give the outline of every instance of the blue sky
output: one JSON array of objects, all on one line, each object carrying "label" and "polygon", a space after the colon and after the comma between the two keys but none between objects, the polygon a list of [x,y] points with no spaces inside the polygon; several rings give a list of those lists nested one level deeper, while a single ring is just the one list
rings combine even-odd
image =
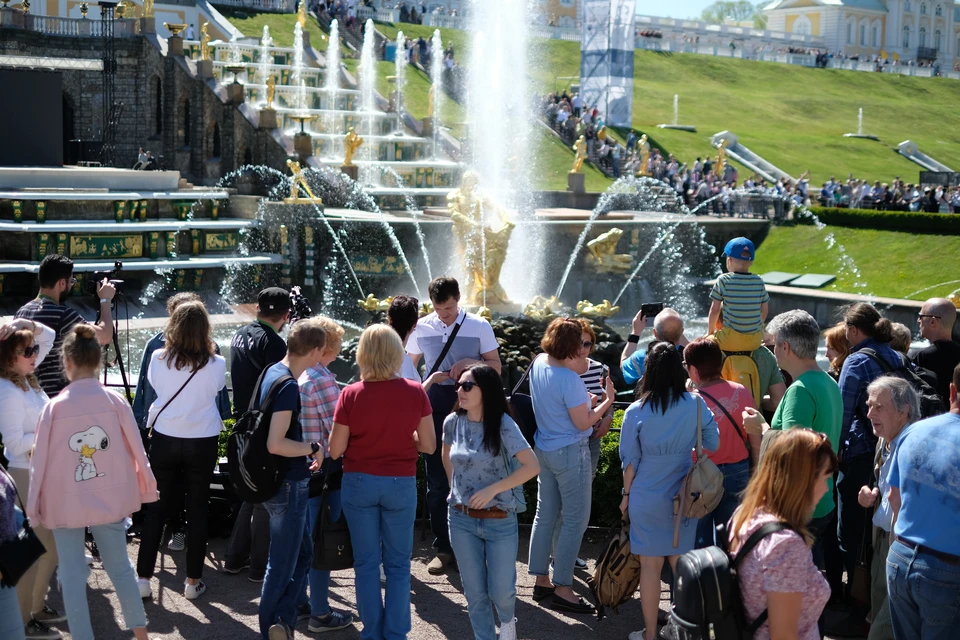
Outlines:
[{"label": "blue sky", "polygon": [[636,10],[638,14],[656,16],[660,16],[676,18],[697,18],[703,9],[713,3],[713,0],[672,0],[669,2],[655,2],[651,0],[636,0]]}]

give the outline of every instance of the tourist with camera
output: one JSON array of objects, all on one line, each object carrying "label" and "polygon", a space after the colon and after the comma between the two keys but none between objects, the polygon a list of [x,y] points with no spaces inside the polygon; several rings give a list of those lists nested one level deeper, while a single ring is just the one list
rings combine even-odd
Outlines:
[{"label": "tourist with camera", "polygon": [[[537,424],[535,451],[540,467],[537,509],[530,540],[529,557],[529,574],[536,576],[534,600],[548,600],[552,609],[577,614],[591,614],[596,609],[575,594],[572,588],[576,558],[590,518],[592,494],[592,473],[589,440],[595,426],[613,405],[615,389],[608,375],[605,381],[603,398],[591,397],[583,381],[573,367],[583,347],[583,332],[580,322],[571,318],[557,318],[550,323],[541,342],[545,354],[534,359],[530,366],[529,379],[532,402]],[[549,572],[551,550],[554,558],[552,581]],[[561,530],[554,549],[555,530],[558,526]]]},{"label": "tourist with camera", "polygon": [[[56,336],[52,329],[28,319],[22,318],[0,327],[0,408],[0,433],[8,463],[9,474],[24,497],[28,494],[30,482],[29,465],[35,439],[38,418],[48,398],[41,388],[34,372],[51,351]],[[19,613],[27,638],[59,638],[60,634],[46,625],[65,621],[65,617],[45,603],[50,581],[57,566],[57,556],[52,532],[38,524],[34,529],[47,551],[21,578],[17,584],[17,596],[20,606]]]},{"label": "tourist with camera", "polygon": [[[423,356],[427,372],[424,380],[433,382],[427,393],[432,407],[436,442],[442,439],[443,422],[453,409],[456,398],[454,383],[465,368],[473,364],[486,363],[499,373],[501,369],[498,343],[490,324],[481,317],[460,308],[460,290],[458,282],[454,278],[442,276],[431,281],[428,292],[435,311],[419,320],[405,347],[415,368]],[[428,565],[428,572],[435,575],[442,573],[456,561],[449,540],[446,499],[449,493],[449,486],[440,451],[425,456],[427,484],[427,502],[437,555]]]},{"label": "tourist with camera", "polygon": [[[64,338],[73,326],[84,321],[83,317],[75,310],[62,304],[62,300],[73,288],[77,280],[73,276],[74,261],[62,255],[52,254],[44,257],[40,264],[38,273],[40,288],[37,297],[24,305],[16,312],[15,317],[28,319],[42,324],[52,329],[56,335],[48,357],[38,367],[36,373],[40,386],[49,397],[55,397],[66,384],[60,356],[61,346]],[[93,326],[99,343],[104,346],[111,342],[114,330],[110,306],[117,290],[107,277],[98,284],[93,283],[99,301],[99,317]]]},{"label": "tourist with camera", "polygon": [[151,598],[150,580],[153,576],[164,525],[185,506],[187,522],[185,598],[193,600],[201,596],[207,590],[201,579],[207,548],[210,486],[218,456],[218,437],[223,425],[217,405],[218,394],[225,385],[226,364],[224,358],[215,354],[208,313],[201,302],[188,302],[176,307],[164,331],[166,342],[164,349],[153,352],[147,377],[157,394],[157,398],[150,407],[147,420],[150,440],[150,460],[160,491],[161,501],[145,510],[137,565],[140,593],[143,598]]},{"label": "tourist with camera", "polygon": [[102,356],[95,329],[88,324],[77,324],[65,337],[62,348],[63,365],[69,384],[59,395],[45,406],[38,420],[35,451],[30,461],[31,483],[27,500],[27,514],[31,522],[52,530],[59,559],[58,575],[71,635],[75,640],[94,640],[87,595],[88,566],[85,555],[85,536],[88,527],[99,549],[103,567],[114,586],[126,626],[140,640],[147,640],[145,610],[138,591],[136,575],[127,551],[125,519],[145,503],[154,503],[158,498],[158,485],[152,472],[128,400],[121,395],[104,387],[98,380]]}]

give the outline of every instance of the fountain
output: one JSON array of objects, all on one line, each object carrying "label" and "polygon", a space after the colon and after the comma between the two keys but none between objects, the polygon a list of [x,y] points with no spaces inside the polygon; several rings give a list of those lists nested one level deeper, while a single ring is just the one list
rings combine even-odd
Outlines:
[{"label": "fountain", "polygon": [[293,68],[291,76],[291,83],[297,89],[295,107],[298,116],[302,114],[308,109],[306,94],[306,86],[303,76],[303,72],[305,65],[304,60],[303,37],[303,32],[301,24],[297,21],[294,28],[294,39]]},{"label": "fountain", "polygon": [[326,54],[326,64],[324,85],[327,108],[330,112],[325,119],[324,130],[330,132],[334,131],[333,111],[337,109],[338,101],[338,94],[340,87],[340,49],[339,26],[338,21],[335,19],[331,21],[328,48]]},{"label": "fountain", "polygon": [[259,84],[265,85],[259,96],[265,105],[268,102],[266,92],[266,87],[271,76],[270,67],[272,61],[270,52],[270,48],[273,44],[273,39],[271,38],[268,25],[264,25],[260,42],[259,59],[257,78]]},{"label": "fountain", "polygon": [[857,133],[845,133],[843,137],[852,138],[871,139],[869,140],[879,141],[879,139],[876,135],[870,134],[865,134],[863,131],[863,109],[861,106],[858,110],[858,118]]},{"label": "fountain", "polygon": [[686,131],[691,132],[696,132],[696,127],[692,125],[683,125],[679,124],[679,95],[675,94],[673,98],[673,119],[671,124],[660,124],[656,126],[661,129],[669,129]]},{"label": "fountain", "polygon": [[394,109],[397,115],[396,133],[402,134],[404,129],[403,122],[404,98],[404,92],[406,84],[406,70],[408,62],[406,48],[406,39],[402,30],[397,32],[396,41],[395,70],[395,92]]},{"label": "fountain", "polygon": [[365,24],[363,41],[358,71],[361,96],[360,109],[366,120],[366,135],[373,135],[373,116],[375,109],[376,55],[375,49],[376,43],[374,22],[369,18]]},{"label": "fountain", "polygon": [[441,36],[439,29],[435,29],[431,41],[431,59],[430,70],[431,84],[427,116],[424,120],[424,135],[432,136],[433,142],[433,159],[438,160],[439,134],[441,119],[441,106],[443,98],[443,48]]}]

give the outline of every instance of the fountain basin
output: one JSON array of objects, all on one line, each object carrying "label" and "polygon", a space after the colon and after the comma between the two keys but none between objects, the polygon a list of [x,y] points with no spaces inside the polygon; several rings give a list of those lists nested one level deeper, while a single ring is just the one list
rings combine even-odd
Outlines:
[{"label": "fountain basin", "polygon": [[0,167],[0,189],[63,189],[75,192],[94,190],[111,190],[135,192],[171,192],[178,189],[180,175],[178,171],[138,171],[105,167],[66,167]]}]

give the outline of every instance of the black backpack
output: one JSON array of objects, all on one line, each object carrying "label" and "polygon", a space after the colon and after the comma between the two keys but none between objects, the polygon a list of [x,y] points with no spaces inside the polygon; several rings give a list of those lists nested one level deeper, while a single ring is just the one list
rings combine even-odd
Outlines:
[{"label": "black backpack", "polygon": [[863,348],[858,352],[865,354],[879,365],[885,374],[906,380],[920,397],[921,418],[927,418],[946,413],[942,400],[933,387],[919,376],[906,362],[905,358],[901,356],[900,366],[896,368],[891,367],[889,363],[872,348]]},{"label": "black backpack", "polygon": [[237,421],[229,438],[227,447],[228,471],[231,483],[237,495],[246,502],[260,504],[276,495],[282,483],[281,463],[284,458],[270,453],[267,448],[267,442],[273,410],[273,405],[279,391],[287,382],[296,380],[290,375],[281,376],[272,384],[264,401],[259,408],[255,408],[256,401],[259,396],[265,370],[256,384],[248,409]]},{"label": "black backpack", "polygon": [[[757,630],[767,620],[768,614],[766,610],[752,623],[747,623],[737,572],[737,568],[759,542],[771,534],[792,528],[784,522],[772,522],[763,525],[749,537],[733,559],[725,549],[713,546],[688,552],[678,558],[674,602],[670,616],[678,631],[678,637],[684,640],[752,640]],[[727,533],[721,529],[722,539],[726,541]]]}]

